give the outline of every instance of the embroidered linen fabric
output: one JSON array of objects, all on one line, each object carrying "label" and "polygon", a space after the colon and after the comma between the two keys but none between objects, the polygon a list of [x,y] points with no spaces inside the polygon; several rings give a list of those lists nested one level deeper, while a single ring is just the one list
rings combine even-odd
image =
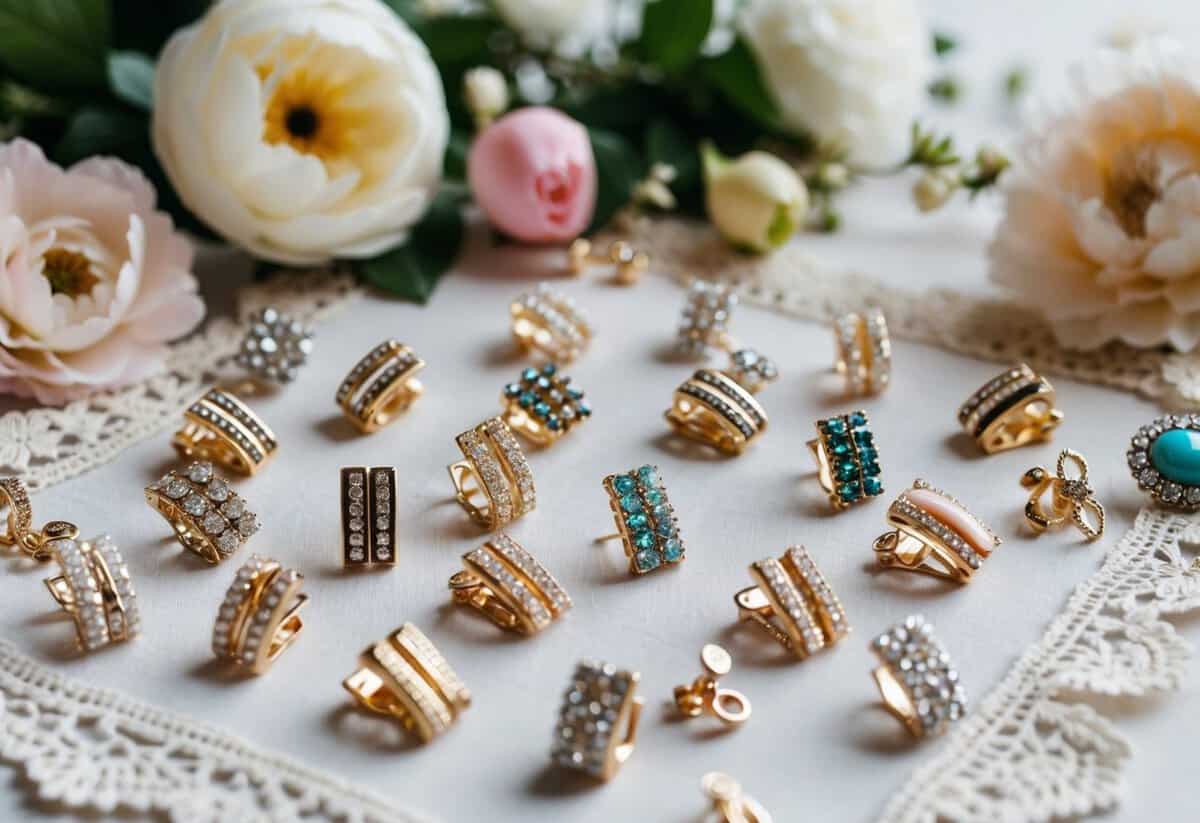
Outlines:
[{"label": "embroidered linen fabric", "polygon": [[429,819],[402,811],[370,793],[180,715],[171,714],[121,694],[76,683],[45,669],[0,639],[0,760],[18,767],[41,799],[84,813],[107,813],[119,810],[161,814],[179,823],[227,823],[231,821],[324,821],[340,823],[429,823]]},{"label": "embroidered linen fabric", "polygon": [[[139,384],[116,391],[104,392],[62,407],[10,412],[0,417],[0,474],[20,477],[32,491],[40,490],[110,462],[128,447],[178,422],[181,411],[217,379],[241,374],[231,362],[245,330],[236,319],[224,317],[211,320],[200,333],[173,346],[164,373]],[[239,294],[237,314],[242,319],[268,304],[307,322],[319,321],[341,307],[356,293],[351,278],[325,272],[312,273],[282,276],[245,289]]]},{"label": "embroidered linen fabric", "polygon": [[623,238],[650,254],[656,268],[670,270],[677,279],[720,279],[736,283],[741,300],[813,322],[829,322],[839,313],[873,304],[884,311],[892,337],[935,345],[951,351],[1006,364],[1025,361],[1040,372],[1136,392],[1174,408],[1200,408],[1200,354],[1180,354],[1161,349],[1144,350],[1117,343],[1086,353],[1061,347],[1047,326],[1035,313],[1012,302],[969,296],[945,289],[914,291],[893,287],[861,274],[827,270],[793,243],[763,258],[734,253],[706,224],[676,220],[656,221],[638,219],[625,221]]},{"label": "embroidered linen fabric", "polygon": [[937,750],[890,800],[880,820],[884,823],[935,823],[940,820],[1008,820],[1047,821],[1091,815],[1114,808],[1123,793],[1123,769],[1131,756],[1130,744],[1113,723],[1085,701],[1087,695],[1139,698],[1180,688],[1192,648],[1163,617],[1200,609],[1200,565],[1184,554],[1200,543],[1200,519],[1156,510],[1142,510],[1133,527],[1109,553],[1099,571],[1080,585],[1038,643],[1026,651],[998,686],[950,731]]}]

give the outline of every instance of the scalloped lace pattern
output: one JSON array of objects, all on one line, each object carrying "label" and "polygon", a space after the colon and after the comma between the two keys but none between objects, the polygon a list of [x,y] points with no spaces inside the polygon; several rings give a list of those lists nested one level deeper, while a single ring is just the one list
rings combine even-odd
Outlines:
[{"label": "scalloped lace pattern", "polygon": [[1200,544],[1200,519],[1146,508],[1120,543],[1109,551],[1101,568],[1075,591],[1038,643],[1028,649],[996,688],[950,732],[935,756],[915,771],[885,808],[881,823],[934,823],[941,820],[1016,820],[1041,822],[1097,814],[1115,807],[1123,793],[1123,770],[1132,753],[1128,742],[1110,721],[1085,701],[1088,695],[1138,698],[1180,688],[1192,648],[1163,617],[1200,609],[1200,561],[1184,557]]},{"label": "scalloped lace pattern", "polygon": [[1062,348],[1046,325],[1034,312],[1008,301],[970,296],[945,289],[913,291],[893,287],[864,275],[827,270],[794,243],[762,258],[736,253],[705,224],[676,220],[627,220],[622,237],[650,254],[656,269],[670,270],[679,281],[695,277],[735,282],[742,300],[806,320],[829,323],[841,312],[875,304],[884,311],[892,337],[930,344],[958,353],[1005,363],[1027,362],[1038,371],[1136,392],[1175,408],[1200,408],[1200,354],[1178,354],[1159,349],[1145,350],[1115,343],[1087,353]]},{"label": "scalloped lace pattern", "polygon": [[[215,380],[226,377],[245,328],[238,321],[223,316],[207,323],[202,332],[173,346],[164,372],[146,381],[117,391],[99,393],[63,407],[10,412],[0,417],[0,474],[20,477],[32,491],[40,490],[112,461],[127,448],[179,421],[179,414]],[[351,278],[323,271],[303,274],[289,274],[243,289],[238,296],[238,317],[244,317],[269,304],[308,322],[317,322],[344,305],[357,292]]]},{"label": "scalloped lace pattern", "polygon": [[228,823],[238,821],[337,823],[430,823],[429,819],[396,808],[380,797],[180,715],[169,713],[113,691],[85,686],[47,670],[0,639],[0,760],[18,767],[41,800],[93,815],[121,810],[157,814],[181,823]]}]

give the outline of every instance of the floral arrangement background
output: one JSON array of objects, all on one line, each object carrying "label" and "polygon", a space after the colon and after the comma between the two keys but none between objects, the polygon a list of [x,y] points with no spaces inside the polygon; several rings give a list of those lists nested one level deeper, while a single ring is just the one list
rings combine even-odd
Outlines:
[{"label": "floral arrangement background", "polygon": [[[1003,183],[1006,213],[989,252],[994,280],[1042,312],[1064,346],[1093,347],[1113,340],[1190,351],[1200,339],[1193,185],[1200,170],[1200,126],[1190,121],[1200,70],[1177,52],[1129,44],[1082,69],[1076,98],[1031,123],[1011,162],[993,146],[962,156],[951,139],[916,124],[929,98],[951,103],[959,91],[936,59],[955,48],[953,39],[931,31],[912,0],[178,0],[3,0],[0,4],[0,123],[9,142],[0,157],[0,202],[7,277],[0,285],[0,390],[54,404],[138,380],[161,367],[167,342],[187,334],[202,320],[188,236],[228,242],[270,267],[337,264],[386,292],[423,303],[452,264],[464,237],[464,207],[473,202],[500,236],[531,244],[565,244],[629,214],[666,212],[706,219],[739,251],[768,254],[801,230],[834,231],[840,225],[837,194],[860,179],[917,169],[912,199],[925,212]],[[1013,95],[1024,89],[1022,76],[1005,79]]]}]

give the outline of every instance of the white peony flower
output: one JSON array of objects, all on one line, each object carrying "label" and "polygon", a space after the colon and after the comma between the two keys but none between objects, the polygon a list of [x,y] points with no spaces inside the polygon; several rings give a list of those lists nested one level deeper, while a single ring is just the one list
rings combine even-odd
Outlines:
[{"label": "white peony flower", "polygon": [[153,133],[155,151],[184,203],[217,232],[260,257],[281,263],[310,264],[336,257],[369,257],[404,241],[410,228],[424,213],[439,183],[449,124],[440,78],[421,40],[381,0],[223,0],[197,22],[172,36],[159,59],[155,83]]},{"label": "white peony flower", "polygon": [[926,86],[931,70],[931,38],[914,0],[750,0],[741,17],[742,34],[752,49],[788,127],[846,148],[849,160],[860,166],[879,167],[901,159],[906,149],[909,129],[926,98]]},{"label": "white peony flower", "polygon": [[1088,349],[1116,339],[1137,346],[1168,344],[1184,352],[1200,343],[1200,63],[1176,47],[1161,43],[1146,43],[1128,52],[1108,50],[1073,73],[1073,92],[1067,100],[1043,112],[1024,134],[1003,183],[1006,210],[990,248],[991,277],[1040,309],[1063,345]]},{"label": "white peony flower", "polygon": [[609,10],[610,0],[494,0],[495,8],[503,20],[531,44],[541,47],[551,47],[570,40],[580,41],[586,39],[604,25]]}]

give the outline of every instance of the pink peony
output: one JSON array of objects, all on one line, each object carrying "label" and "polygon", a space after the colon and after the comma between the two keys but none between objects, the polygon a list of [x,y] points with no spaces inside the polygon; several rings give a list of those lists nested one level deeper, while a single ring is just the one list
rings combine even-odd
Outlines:
[{"label": "pink peony", "polygon": [[529,107],[512,112],[486,128],[475,140],[468,157],[468,177],[475,200],[493,226],[516,239],[533,243],[567,242],[582,233],[591,220],[595,205],[597,186],[595,162],[587,132],[581,124],[555,109],[543,107]]},{"label": "pink peony", "polygon": [[60,404],[101,389],[120,387],[162,370],[169,342],[190,332],[203,318],[204,310],[191,269],[193,250],[166,214],[155,210],[155,190],[138,170],[113,158],[92,157],[66,170],[48,161],[38,146],[21,139],[0,146],[0,241],[3,269],[0,273],[0,392],[35,398],[41,403]]}]

